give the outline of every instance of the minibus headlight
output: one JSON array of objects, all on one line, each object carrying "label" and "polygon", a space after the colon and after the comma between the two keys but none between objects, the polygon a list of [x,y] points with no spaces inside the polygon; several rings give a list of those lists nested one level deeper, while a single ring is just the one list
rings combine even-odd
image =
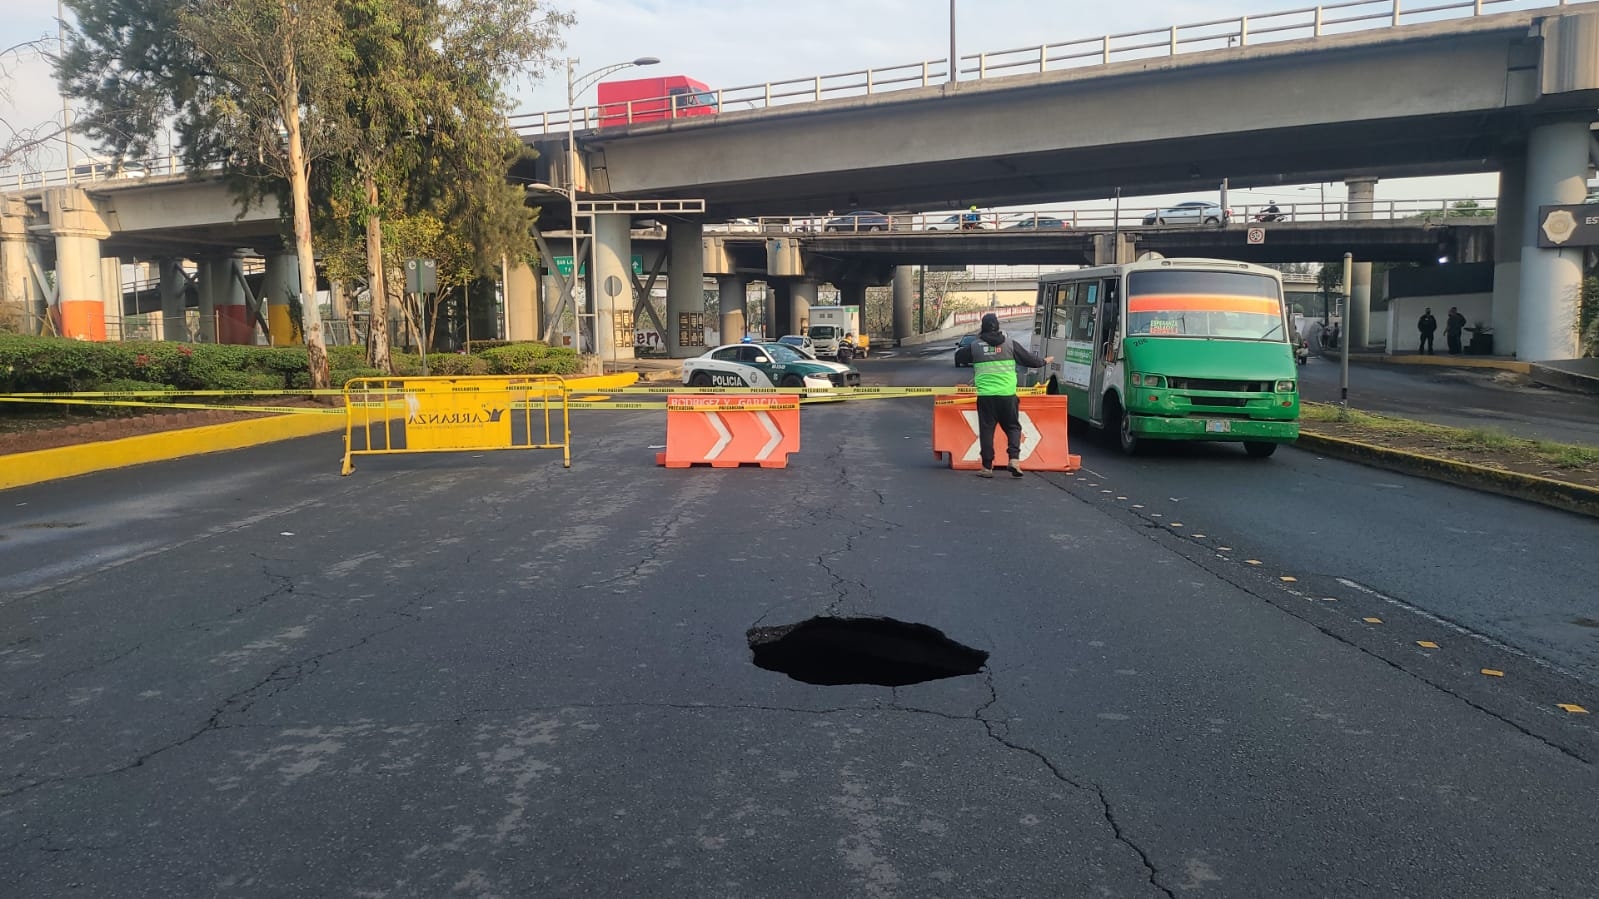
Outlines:
[{"label": "minibus headlight", "polygon": [[1282,393],[1291,393],[1295,392],[1296,384],[1294,380],[1278,380],[1275,385],[1275,392]]},{"label": "minibus headlight", "polygon": [[1143,387],[1153,389],[1158,389],[1166,387],[1166,380],[1163,376],[1151,374],[1135,373],[1131,375],[1131,386],[1138,387]]}]

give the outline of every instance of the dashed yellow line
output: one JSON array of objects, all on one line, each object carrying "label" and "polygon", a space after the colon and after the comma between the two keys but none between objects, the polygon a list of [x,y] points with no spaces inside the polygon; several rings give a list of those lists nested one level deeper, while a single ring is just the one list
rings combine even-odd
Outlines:
[{"label": "dashed yellow line", "polygon": [[1503,678],[1505,674],[1502,670],[1487,668],[1480,669],[1480,673],[1487,676]]},{"label": "dashed yellow line", "polygon": [[1423,648],[1432,649],[1436,649],[1440,647],[1436,642],[1423,640],[1421,641],[1416,641],[1416,645]]},{"label": "dashed yellow line", "polygon": [[1568,703],[1558,703],[1557,707],[1571,714],[1590,714],[1587,709],[1579,705]]}]

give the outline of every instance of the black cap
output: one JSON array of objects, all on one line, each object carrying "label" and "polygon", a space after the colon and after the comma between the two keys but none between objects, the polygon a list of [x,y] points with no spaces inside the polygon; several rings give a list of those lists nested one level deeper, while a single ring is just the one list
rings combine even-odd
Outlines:
[{"label": "black cap", "polygon": [[993,313],[987,313],[982,316],[980,329],[981,333],[994,333],[1000,331],[1000,324],[997,315]]}]

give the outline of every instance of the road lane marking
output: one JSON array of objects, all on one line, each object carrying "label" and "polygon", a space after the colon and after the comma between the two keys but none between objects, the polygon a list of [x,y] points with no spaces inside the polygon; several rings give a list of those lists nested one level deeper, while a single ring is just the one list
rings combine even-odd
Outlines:
[{"label": "road lane marking", "polygon": [[1422,640],[1424,641],[1416,641],[1417,645],[1423,648],[1434,649],[1440,648],[1436,642]]},{"label": "road lane marking", "polygon": [[1567,703],[1560,703],[1556,706],[1569,713],[1576,714],[1590,714],[1587,709],[1579,705]]},{"label": "road lane marking", "polygon": [[1505,675],[1503,671],[1496,669],[1484,668],[1479,670],[1481,674],[1488,676],[1503,678]]},{"label": "road lane marking", "polygon": [[1497,650],[1537,665],[1545,669],[1576,680],[1583,680],[1579,675],[1559,665],[1486,635],[1477,632],[1457,623],[1347,578],[1337,577],[1337,581],[1347,587],[1380,599],[1442,627],[1485,644]]}]

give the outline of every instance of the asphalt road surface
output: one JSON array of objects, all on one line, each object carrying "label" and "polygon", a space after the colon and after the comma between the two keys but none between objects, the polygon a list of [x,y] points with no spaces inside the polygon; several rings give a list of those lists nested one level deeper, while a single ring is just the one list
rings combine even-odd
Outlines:
[{"label": "asphalt road surface", "polygon": [[[1561,702],[1599,711],[1599,523],[1287,450],[1261,462],[1231,447],[1177,448],[1128,461],[1076,433],[1085,471],[983,481],[932,462],[926,399],[806,407],[802,449],[785,470],[661,470],[652,461],[665,430],[658,412],[578,413],[572,470],[554,452],[369,458],[341,480],[337,437],[316,438],[0,493],[0,896],[39,896],[1571,896],[1599,895],[1595,716],[1560,710]],[[990,655],[982,672],[901,687],[809,685],[752,665],[745,632],[822,615],[887,616],[928,625]],[[954,383],[948,355],[865,361],[869,383]]]}]

